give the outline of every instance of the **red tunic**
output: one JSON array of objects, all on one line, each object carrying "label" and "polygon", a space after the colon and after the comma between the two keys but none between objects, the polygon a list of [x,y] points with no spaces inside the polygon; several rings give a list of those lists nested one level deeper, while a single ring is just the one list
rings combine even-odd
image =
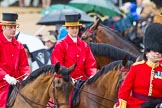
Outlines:
[{"label": "red tunic", "polygon": [[[9,84],[4,80],[3,79],[6,74],[8,74],[13,77],[17,78],[27,73],[28,75],[30,71],[29,69],[29,66],[27,57],[26,53],[22,44],[18,42],[15,38],[12,38],[12,42],[8,42],[6,38],[4,36],[2,32],[0,34],[0,108],[6,108],[6,101],[8,94],[8,92]],[[2,86],[6,84],[8,85],[3,87]],[[23,78],[19,79],[21,81],[22,79]]]},{"label": "red tunic", "polygon": [[[154,67],[156,68],[153,68],[154,72],[153,70],[154,76],[151,71],[153,66],[153,64],[152,64],[148,62],[143,61],[139,63],[134,63],[136,64],[132,65],[130,70],[125,80],[120,88],[118,95],[118,98],[126,101],[127,103],[127,107],[125,108],[140,108],[141,104],[147,101],[136,98],[133,95],[132,97],[132,92],[135,92],[143,95],[156,97],[158,98],[162,98],[162,67],[158,64],[155,66]],[[153,80],[151,80],[151,76],[153,76]]]},{"label": "red tunic", "polygon": [[[0,24],[0,33],[2,31],[2,25]],[[0,22],[1,23],[1,22]]]},{"label": "red tunic", "polygon": [[95,58],[94,58],[89,46],[83,41],[78,37],[77,38],[77,43],[73,42],[73,40],[67,35],[65,38],[56,44],[54,49],[52,53],[52,63],[54,64],[58,62],[60,62],[62,66],[69,67],[75,63],[77,64],[75,70],[71,73],[71,77],[75,79],[80,78],[78,77],[82,76],[81,80],[85,80],[90,76],[94,75],[96,72],[96,63]]}]

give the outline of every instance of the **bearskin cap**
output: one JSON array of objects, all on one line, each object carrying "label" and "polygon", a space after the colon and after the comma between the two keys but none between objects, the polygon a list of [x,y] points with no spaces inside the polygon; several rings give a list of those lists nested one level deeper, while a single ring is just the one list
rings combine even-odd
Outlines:
[{"label": "bearskin cap", "polygon": [[153,50],[154,51],[162,53],[162,24],[158,23],[152,23],[154,24],[150,24],[147,28],[145,32],[144,41],[144,43],[145,51]]}]

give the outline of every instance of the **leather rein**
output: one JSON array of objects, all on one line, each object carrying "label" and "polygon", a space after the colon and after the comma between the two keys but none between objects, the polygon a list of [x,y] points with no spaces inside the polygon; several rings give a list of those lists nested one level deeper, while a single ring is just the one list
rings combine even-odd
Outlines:
[{"label": "leather rein", "polygon": [[[88,92],[82,89],[74,87],[77,89],[81,89],[79,90],[81,91],[88,94],[92,95],[98,98],[105,99],[103,100],[109,101],[115,103],[118,101],[118,98],[115,99],[105,98],[101,96]],[[97,101],[92,98],[91,98],[88,96],[87,96],[89,99],[102,106],[106,108],[110,108],[109,107]],[[120,69],[120,73],[119,77],[121,77],[122,72],[129,72],[129,69],[122,68]],[[120,85],[123,80],[118,80],[116,88],[116,91],[118,91],[117,89],[118,85],[119,87]]]}]

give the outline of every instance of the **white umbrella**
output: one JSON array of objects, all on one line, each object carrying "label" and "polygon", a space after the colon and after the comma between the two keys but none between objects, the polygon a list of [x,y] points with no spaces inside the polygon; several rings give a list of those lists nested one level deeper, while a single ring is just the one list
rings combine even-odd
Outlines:
[{"label": "white umbrella", "polygon": [[49,64],[51,64],[50,55],[47,50],[42,41],[39,39],[31,35],[30,35],[23,33],[17,33],[16,37],[18,41],[19,41],[23,44],[27,44],[26,45],[29,50],[30,55],[31,53],[31,57],[32,65],[31,63],[32,68],[32,72],[33,71],[44,65]]}]

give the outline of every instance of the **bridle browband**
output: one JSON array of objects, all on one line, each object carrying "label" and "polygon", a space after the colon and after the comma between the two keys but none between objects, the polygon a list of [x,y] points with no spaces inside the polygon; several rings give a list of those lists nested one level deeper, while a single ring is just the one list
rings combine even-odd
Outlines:
[{"label": "bridle browband", "polygon": [[87,32],[91,34],[93,36],[89,36],[92,38],[92,42],[94,42],[96,37],[97,30],[87,29]]}]

